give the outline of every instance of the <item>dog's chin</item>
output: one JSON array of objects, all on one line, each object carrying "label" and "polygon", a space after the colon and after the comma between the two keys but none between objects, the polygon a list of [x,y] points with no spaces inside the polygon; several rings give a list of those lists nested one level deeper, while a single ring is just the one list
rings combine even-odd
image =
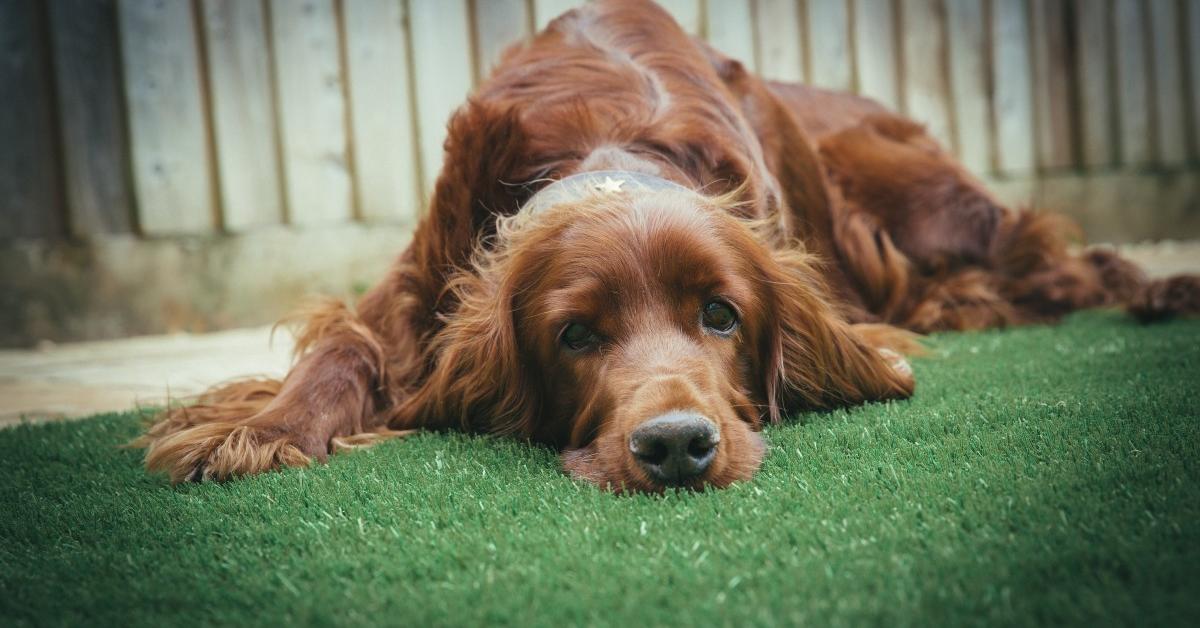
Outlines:
[{"label": "dog's chin", "polygon": [[610,460],[602,454],[600,446],[594,442],[583,448],[565,450],[559,455],[564,471],[573,478],[590,483],[600,488],[617,494],[638,493],[660,494],[673,490],[680,490],[700,492],[710,488],[724,488],[735,482],[751,479],[761,465],[766,446],[758,432],[748,432],[747,451],[741,456],[735,456],[727,464],[715,465],[713,472],[707,473],[693,481],[678,485],[666,485],[653,481],[625,459]]}]

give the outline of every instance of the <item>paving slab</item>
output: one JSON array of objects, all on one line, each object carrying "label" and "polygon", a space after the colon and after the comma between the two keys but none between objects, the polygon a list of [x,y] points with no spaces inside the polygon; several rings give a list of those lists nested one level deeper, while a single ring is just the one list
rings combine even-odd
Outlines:
[{"label": "paving slab", "polygon": [[1120,253],[1146,270],[1147,274],[1152,277],[1165,277],[1178,274],[1193,273],[1200,273],[1200,241],[1189,240],[1187,241],[1167,241],[1122,245],[1116,248]]},{"label": "paving slab", "polygon": [[283,376],[291,361],[292,338],[285,329],[276,330],[273,339],[270,326],[195,335],[179,334],[57,345],[46,344],[34,350],[0,350],[0,426],[26,421],[45,421],[148,406],[162,406],[169,400],[195,395],[214,383],[248,375]]}]

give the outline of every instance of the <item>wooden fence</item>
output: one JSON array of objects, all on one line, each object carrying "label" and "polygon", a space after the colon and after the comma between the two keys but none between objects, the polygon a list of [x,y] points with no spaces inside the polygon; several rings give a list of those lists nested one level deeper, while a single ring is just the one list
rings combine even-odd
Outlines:
[{"label": "wooden fence", "polygon": [[[306,228],[351,222],[412,225],[440,168],[445,122],[503,49],[577,3],[563,0],[0,0],[0,138],[0,238],[88,238],[125,233],[145,237],[247,232],[278,223]],[[1111,189],[1093,192],[1089,182],[1117,176],[1117,192],[1141,185],[1166,214],[1152,235],[1178,235],[1179,224],[1195,225],[1200,113],[1200,0],[676,0],[663,3],[685,27],[769,77],[861,92],[921,120],[977,173],[1033,197],[1046,179],[1072,179],[1075,192],[1064,204],[1106,200]]]}]

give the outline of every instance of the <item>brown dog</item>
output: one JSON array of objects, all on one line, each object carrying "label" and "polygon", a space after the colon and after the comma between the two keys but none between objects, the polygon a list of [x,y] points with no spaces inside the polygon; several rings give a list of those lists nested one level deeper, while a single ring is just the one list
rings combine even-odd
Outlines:
[{"label": "brown dog", "polygon": [[167,470],[173,481],[219,479],[322,459],[331,452],[420,428],[504,433],[553,445],[571,474],[616,491],[724,485],[753,475],[763,456],[760,426],[792,412],[909,396],[914,388],[912,373],[900,355],[916,332],[1050,321],[1077,308],[1126,303],[1146,318],[1198,310],[1200,283],[1194,276],[1150,284],[1135,267],[1108,252],[1068,255],[1062,219],[1003,208],[916,124],[859,97],[763,81],[685,32],[663,11],[649,2],[593,2],[556,20],[530,43],[516,46],[450,123],[445,161],[429,211],[391,273],[353,309],[330,303],[306,314],[296,365],[284,381],[245,381],[211,390],[195,405],[171,410],[143,437],[149,469]]}]

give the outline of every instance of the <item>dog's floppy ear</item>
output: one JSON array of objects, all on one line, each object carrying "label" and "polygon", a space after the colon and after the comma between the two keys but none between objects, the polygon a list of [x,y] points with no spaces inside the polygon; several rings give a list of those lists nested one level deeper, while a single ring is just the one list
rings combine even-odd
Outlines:
[{"label": "dog's floppy ear", "polygon": [[426,353],[430,369],[426,378],[402,402],[396,413],[405,416],[405,420],[430,427],[459,427],[463,429],[505,433],[529,434],[535,419],[535,387],[528,385],[520,359],[513,312],[514,281],[504,273],[484,270],[478,273],[463,271],[451,278],[449,287],[456,295],[458,307],[442,328],[429,340]]},{"label": "dog's floppy ear", "polygon": [[428,291],[421,295],[429,302],[436,302],[442,295],[443,281],[449,273],[468,264],[480,240],[494,234],[498,217],[515,213],[532,192],[521,184],[530,176],[523,170],[536,160],[530,158],[529,137],[522,124],[517,110],[472,98],[453,115],[448,126],[444,161],[430,200],[430,208],[419,224],[408,255],[416,265],[415,275]]},{"label": "dog's floppy ear", "polygon": [[840,407],[869,401],[909,397],[915,385],[911,370],[898,354],[888,349],[874,347],[830,305],[831,298],[807,254],[797,251],[781,250],[774,252],[761,267],[764,277],[764,292],[769,295],[767,330],[762,336],[760,352],[763,356],[760,370],[771,420],[778,421],[783,413],[804,409]]}]

